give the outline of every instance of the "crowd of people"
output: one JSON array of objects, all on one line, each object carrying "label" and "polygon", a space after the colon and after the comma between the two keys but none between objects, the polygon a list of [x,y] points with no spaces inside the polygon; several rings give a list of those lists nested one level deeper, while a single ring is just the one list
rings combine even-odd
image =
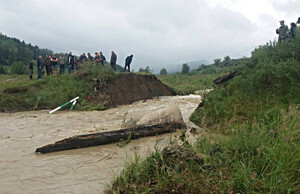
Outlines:
[{"label": "crowd of people", "polygon": [[297,21],[298,22],[293,22],[289,25],[291,25],[290,28],[286,25],[285,26],[285,21],[283,20],[280,21],[280,26],[277,30],[276,28],[276,32],[279,36],[278,35],[278,40],[279,42],[283,41],[287,41],[291,39],[295,38],[296,34],[297,25],[300,26],[300,16]]},{"label": "crowd of people", "polygon": [[[106,64],[116,71],[117,56],[113,50],[111,53],[110,63],[107,62],[105,57],[102,52],[96,52],[94,57],[89,53],[88,53],[87,57],[85,53],[84,53],[78,57],[76,57],[70,52],[66,58],[62,52],[58,58],[54,52],[51,57],[47,55],[43,60],[42,56],[39,56],[37,60],[37,79],[40,80],[45,73],[44,69],[46,72],[47,76],[52,75],[56,75],[58,67],[59,67],[59,73],[64,75],[66,67],[67,66],[68,73],[71,74],[73,71],[78,69],[78,67],[88,61],[94,62],[101,67],[104,67]],[[130,73],[130,65],[132,61],[133,55],[129,55],[125,60],[125,62],[124,73],[126,70]],[[32,79],[33,73],[33,68],[34,60],[29,61],[29,78]]]}]

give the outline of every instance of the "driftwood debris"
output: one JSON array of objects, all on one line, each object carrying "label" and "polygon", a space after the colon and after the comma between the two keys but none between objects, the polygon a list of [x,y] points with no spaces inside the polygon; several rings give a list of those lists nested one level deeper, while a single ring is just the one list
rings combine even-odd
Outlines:
[{"label": "driftwood debris", "polygon": [[131,135],[131,139],[135,139],[149,136],[153,136],[166,133],[175,132],[177,128],[172,125],[168,124],[164,125],[142,126],[132,128],[117,130],[105,132],[91,134],[75,136],[59,141],[55,142],[54,144],[50,144],[36,149],[36,152],[41,153],[47,153],[65,150],[75,149],[93,146],[103,145],[117,142],[123,139],[127,139]]},{"label": "driftwood debris", "polygon": [[220,77],[219,77],[213,81],[214,84],[219,85],[230,80],[235,77],[235,76],[237,72],[238,71],[235,71],[228,73]]}]

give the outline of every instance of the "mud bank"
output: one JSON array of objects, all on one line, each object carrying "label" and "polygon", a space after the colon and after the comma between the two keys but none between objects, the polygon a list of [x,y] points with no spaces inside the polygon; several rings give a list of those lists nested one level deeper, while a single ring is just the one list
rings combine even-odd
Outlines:
[{"label": "mud bank", "polygon": [[173,96],[177,93],[171,89],[160,81],[155,75],[145,75],[130,73],[120,73],[113,79],[104,84],[98,81],[94,86],[94,88],[97,92],[88,98],[91,101],[100,97],[108,102],[108,108],[115,107],[118,105],[130,104],[136,101],[143,100],[151,99],[155,97],[162,96]]}]

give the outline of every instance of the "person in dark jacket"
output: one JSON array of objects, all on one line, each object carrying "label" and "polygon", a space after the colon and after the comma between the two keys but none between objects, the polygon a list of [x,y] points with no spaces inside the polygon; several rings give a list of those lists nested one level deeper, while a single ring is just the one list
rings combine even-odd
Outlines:
[{"label": "person in dark jacket", "polygon": [[88,55],[88,60],[90,61],[94,61],[94,56],[93,58],[89,52]]},{"label": "person in dark jacket", "polygon": [[100,63],[103,67],[104,65],[104,64],[106,60],[106,59],[102,52],[100,52],[100,57],[99,55]]},{"label": "person in dark jacket", "polygon": [[130,72],[130,65],[132,61],[133,55],[128,56],[125,60],[125,62],[124,73],[126,71],[126,67],[128,67],[128,72]]},{"label": "person in dark jacket", "polygon": [[41,80],[42,69],[43,65],[42,56],[39,56],[37,60],[37,67],[38,75],[37,79],[40,80]]},{"label": "person in dark jacket", "polygon": [[35,60],[31,60],[29,64],[29,77],[32,81],[33,71],[33,61]]},{"label": "person in dark jacket", "polygon": [[83,53],[80,57],[80,61],[83,62],[88,60],[85,53]]},{"label": "person in dark jacket", "polygon": [[289,31],[290,35],[290,36],[292,39],[295,38],[296,32],[297,27],[295,23],[291,23],[290,32]]},{"label": "person in dark jacket", "polygon": [[73,55],[72,56],[72,52],[70,52],[68,56],[67,62],[68,66],[68,73],[70,74],[74,69],[75,59]]},{"label": "person in dark jacket", "polygon": [[296,23],[298,24],[299,27],[300,25],[300,17],[299,17]]},{"label": "person in dark jacket", "polygon": [[96,51],[95,56],[95,60],[97,63],[97,65],[100,61],[100,57],[98,53]]},{"label": "person in dark jacket", "polygon": [[114,52],[113,50],[112,52],[110,62],[112,68],[116,71],[116,66],[117,56]]}]

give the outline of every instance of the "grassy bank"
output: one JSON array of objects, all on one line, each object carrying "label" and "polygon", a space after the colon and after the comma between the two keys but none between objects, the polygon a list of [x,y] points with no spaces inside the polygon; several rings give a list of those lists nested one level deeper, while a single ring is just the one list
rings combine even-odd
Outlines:
[{"label": "grassy bank", "polygon": [[[112,186],[107,193],[128,193],[132,192],[139,193],[145,192],[162,193],[168,193],[172,192],[179,193],[299,193],[300,189],[300,121],[300,113],[299,109],[300,97],[300,33],[295,40],[278,44],[272,42],[259,47],[252,52],[252,56],[234,79],[211,92],[204,97],[204,106],[195,111],[191,118],[192,121],[202,127],[202,131],[194,146],[183,144],[194,152],[198,159],[183,161],[176,161],[172,164],[167,164],[158,150],[146,159],[135,158],[137,159],[126,166],[122,173],[114,180]],[[181,163],[186,163],[182,169]]]},{"label": "grassy bank", "polygon": [[179,74],[165,75],[158,75],[157,77],[165,84],[171,88],[179,95],[185,95],[194,93],[195,91],[200,90],[209,89],[213,87],[213,80],[217,78],[220,74],[206,74],[194,73],[196,74],[188,75]]},{"label": "grassy bank", "polygon": [[230,137],[207,133],[202,136],[193,147],[187,145],[196,155],[199,159],[191,159],[187,161],[174,161],[174,163],[167,163],[163,158],[162,154],[158,150],[145,159],[136,156],[132,162],[127,164],[121,174],[113,181],[112,188],[108,189],[106,193],[217,193],[295,193],[300,190],[299,179],[299,160],[300,156],[299,143],[300,112],[296,107],[292,107],[287,114],[282,112],[277,115],[277,120],[262,120],[233,127]]},{"label": "grassy bank", "polygon": [[102,106],[100,101],[92,104],[86,101],[86,97],[93,91],[93,79],[100,79],[104,84],[106,80],[113,78],[115,74],[113,70],[100,68],[95,66],[85,66],[73,74],[67,74],[51,76],[44,76],[42,80],[29,80],[28,76],[22,75],[3,75],[0,79],[0,111],[20,111],[36,109],[51,109],[58,106],[77,96],[80,96],[80,100],[75,109],[83,110],[98,109],[106,108]]}]

